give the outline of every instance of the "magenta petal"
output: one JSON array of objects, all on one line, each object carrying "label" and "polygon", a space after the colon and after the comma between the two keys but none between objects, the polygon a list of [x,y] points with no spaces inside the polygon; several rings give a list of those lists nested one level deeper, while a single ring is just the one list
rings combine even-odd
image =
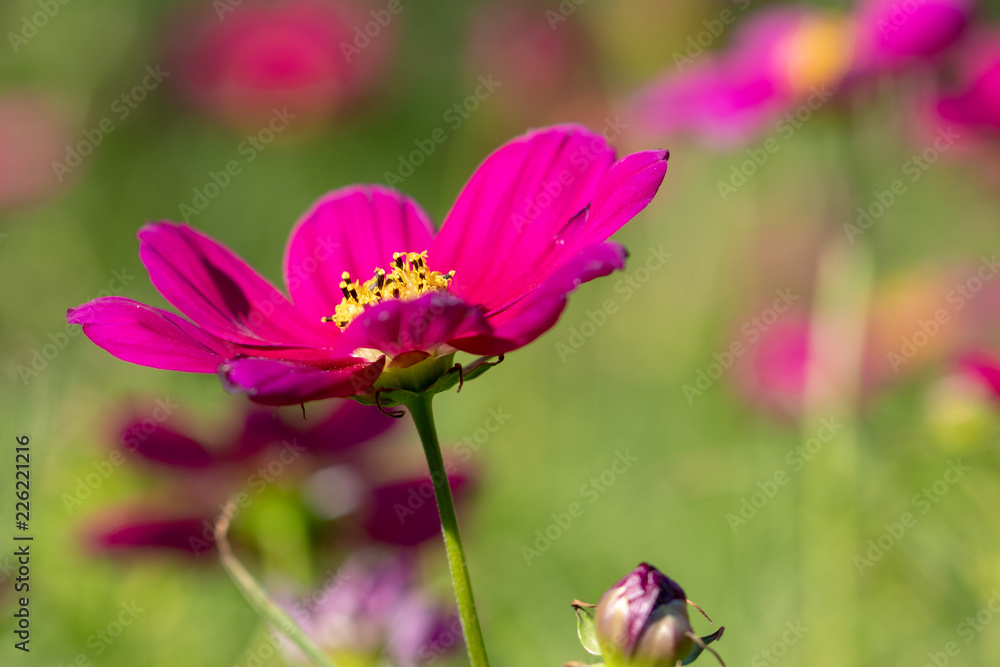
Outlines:
[{"label": "magenta petal", "polygon": [[104,297],[68,310],[66,321],[82,325],[84,333],[97,345],[116,357],[129,362],[160,369],[205,373],[214,372],[224,359],[235,354],[232,345],[210,334],[177,315],[122,297]]},{"label": "magenta petal", "polygon": [[376,407],[363,405],[354,401],[343,401],[324,419],[299,435],[299,442],[317,454],[328,454],[341,452],[370,441],[382,434],[398,423],[398,420],[384,414]]},{"label": "magenta petal", "polygon": [[295,405],[310,401],[336,397],[347,397],[368,391],[383,369],[385,362],[384,357],[372,362],[351,357],[331,363],[322,368],[283,361],[259,358],[243,358],[226,363],[220,367],[220,373],[228,389],[235,392],[245,393],[253,402],[271,406]]},{"label": "magenta petal", "polygon": [[951,46],[967,28],[972,15],[973,3],[968,0],[922,0],[918,3],[902,3],[897,0],[868,0],[862,3],[858,11],[858,66],[862,69],[893,67],[913,58],[934,56]]},{"label": "magenta petal", "polygon": [[210,333],[237,344],[257,346],[264,345],[307,346],[328,344],[338,333],[323,325],[318,318],[310,319],[301,313],[273,286],[227,247],[186,225],[160,223],[146,226],[139,231],[140,257],[148,270],[153,284],[170,303]]},{"label": "magenta petal", "polygon": [[225,450],[219,453],[221,458],[228,462],[239,462],[251,458],[273,444],[284,442],[290,442],[297,438],[297,431],[284,423],[271,409],[253,408],[247,412],[241,431]]},{"label": "magenta petal", "polygon": [[537,268],[538,260],[550,252],[556,236],[565,225],[589,205],[615,158],[614,149],[600,136],[580,126],[567,125],[532,131],[507,143],[488,157],[472,176],[458,197],[429,253],[429,267],[442,272],[456,271],[450,290],[468,302],[483,304],[490,310],[505,304],[497,300],[530,271]]},{"label": "magenta petal", "polygon": [[432,352],[452,338],[470,335],[489,335],[493,330],[485,320],[481,307],[469,305],[457,297],[446,292],[432,292],[410,301],[390,300],[368,308],[346,328],[339,343],[345,352],[365,348],[374,349],[393,357],[410,351],[421,351]]},{"label": "magenta petal", "polygon": [[624,268],[627,254],[624,248],[616,243],[606,242],[586,247],[576,256],[561,267],[541,285],[522,299],[501,311],[488,314],[487,319],[494,329],[493,334],[468,336],[451,340],[449,344],[457,349],[479,355],[496,355],[508,352],[528,344],[553,326],[566,305],[567,294],[583,283]]},{"label": "magenta petal", "polygon": [[[384,484],[373,489],[362,520],[364,529],[371,539],[396,546],[415,546],[440,535],[441,529],[432,481],[428,476]],[[470,487],[470,478],[464,474],[451,474],[448,480],[457,500],[461,501]]]},{"label": "magenta petal", "polygon": [[199,442],[162,424],[157,424],[155,430],[149,431],[146,427],[149,419],[137,419],[126,425],[123,429],[121,441],[127,445],[131,451],[150,461],[172,467],[187,469],[203,469],[216,465],[216,458]]},{"label": "magenta petal", "polygon": [[579,236],[573,239],[576,248],[605,241],[646,207],[655,196],[666,174],[669,152],[665,150],[652,150],[631,154],[616,162],[601,182]]},{"label": "magenta petal", "polygon": [[352,186],[331,192],[322,198],[301,218],[292,231],[285,254],[284,267],[285,280],[295,304],[316,319],[331,315],[343,297],[338,286],[345,270],[356,280],[366,281],[371,278],[376,267],[390,268],[394,252],[423,252],[431,246],[432,227],[429,217],[413,200],[389,188],[378,186]]},{"label": "magenta petal", "polygon": [[198,517],[167,519],[158,519],[136,516],[119,524],[92,532],[91,543],[95,548],[106,551],[138,549],[165,549],[186,552],[197,555],[214,546],[211,531],[206,527],[212,525],[208,519]]}]

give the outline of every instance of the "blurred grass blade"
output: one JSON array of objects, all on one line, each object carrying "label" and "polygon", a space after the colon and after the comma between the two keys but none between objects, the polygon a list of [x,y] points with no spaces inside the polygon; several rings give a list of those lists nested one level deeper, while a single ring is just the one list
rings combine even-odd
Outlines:
[{"label": "blurred grass blade", "polygon": [[247,600],[260,616],[279,630],[283,635],[296,644],[316,667],[336,667],[329,657],[311,640],[297,623],[276,603],[267,594],[263,587],[238,560],[234,555],[226,537],[230,523],[230,517],[236,512],[236,503],[231,499],[226,505],[215,526],[214,536],[222,565]]}]

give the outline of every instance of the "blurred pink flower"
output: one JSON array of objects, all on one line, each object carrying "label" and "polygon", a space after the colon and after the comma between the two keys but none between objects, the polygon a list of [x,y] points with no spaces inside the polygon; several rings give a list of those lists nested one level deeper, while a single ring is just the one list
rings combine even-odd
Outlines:
[{"label": "blurred pink flower", "polygon": [[[237,433],[211,447],[184,433],[157,422],[151,429],[149,419],[135,417],[123,426],[120,441],[158,476],[166,478],[170,509],[152,495],[102,513],[87,529],[91,546],[103,551],[143,549],[165,549],[197,554],[213,547],[212,526],[229,496],[240,493],[254,499],[271,485],[313,487],[313,504],[324,515],[320,519],[347,519],[350,532],[361,533],[367,541],[402,547],[413,547],[437,536],[441,532],[435,502],[425,500],[432,495],[432,481],[425,474],[376,482],[361,465],[365,447],[398,422],[380,413],[376,408],[344,400],[322,418],[303,428],[293,428],[265,409],[249,408]],[[470,476],[458,469],[448,477],[455,494],[464,495],[470,488]],[[316,470],[337,470],[337,475],[315,475]]]},{"label": "blurred pink flower", "polygon": [[172,78],[188,101],[208,113],[242,127],[259,125],[274,115],[274,109],[285,110],[296,116],[296,123],[319,121],[360,100],[376,86],[395,47],[395,25],[377,25],[374,36],[365,33],[365,27],[374,20],[364,5],[354,0],[244,0],[240,5],[219,11],[220,2],[183,16],[169,34],[169,57],[176,74]]},{"label": "blurred pink flower", "polygon": [[640,93],[634,105],[638,120],[646,130],[656,133],[693,132],[707,141],[724,144],[738,142],[761,132],[780,115],[798,103],[808,99],[816,109],[826,102],[849,68],[853,49],[849,21],[838,15],[797,6],[776,6],[758,12],[736,27],[730,47],[721,53],[705,55],[690,63],[678,63],[679,73],[674,73]]},{"label": "blurred pink flower", "polygon": [[907,65],[939,56],[959,39],[971,19],[971,3],[965,0],[872,0],[861,3],[853,16],[795,5],[773,6],[754,13],[735,29],[731,45],[724,51],[677,63],[679,71],[640,92],[634,104],[638,121],[647,131],[658,134],[689,132],[712,144],[742,143],[772,126],[774,131],[783,131],[783,123],[794,123],[791,111],[811,116],[840,92],[875,76],[888,75]]},{"label": "blurred pink flower", "polygon": [[[318,646],[334,658],[338,664],[376,664],[377,657],[388,657],[388,663],[397,667],[412,667],[428,660],[428,655],[443,659],[446,654],[461,648],[461,626],[457,614],[432,600],[421,587],[412,554],[398,552],[381,557],[369,552],[359,552],[352,555],[338,570],[335,578],[324,589],[306,597],[316,603],[306,605],[301,603],[285,604],[290,614]],[[305,664],[309,662],[299,650],[287,642],[282,645],[291,664]]]},{"label": "blurred pink flower", "polygon": [[68,146],[72,140],[68,121],[44,98],[32,92],[16,92],[0,97],[0,210],[10,209],[43,201],[59,190],[60,183],[52,164],[63,160]]},{"label": "blurred pink flower", "polygon": [[1000,400],[1000,361],[995,354],[983,351],[966,352],[959,360],[958,365],[961,373],[979,383],[990,391],[995,399]]},{"label": "blurred pink flower", "polygon": [[952,92],[942,94],[936,105],[937,114],[945,121],[977,130],[1000,131],[1000,32],[985,32],[972,36],[959,55],[957,65],[957,86]]}]

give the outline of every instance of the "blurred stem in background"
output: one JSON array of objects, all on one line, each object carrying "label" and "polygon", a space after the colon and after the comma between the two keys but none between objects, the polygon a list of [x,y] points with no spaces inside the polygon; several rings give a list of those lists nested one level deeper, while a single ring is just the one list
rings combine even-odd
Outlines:
[{"label": "blurred stem in background", "polygon": [[432,404],[433,394],[423,393],[406,405],[416,426],[424,449],[430,471],[437,502],[450,571],[458,605],[465,642],[473,667],[490,667],[475,605],[454,503],[433,418]]},{"label": "blurred stem in background", "polygon": [[295,621],[276,603],[270,598],[264,588],[235,557],[227,540],[227,534],[231,519],[238,511],[235,500],[229,500],[215,526],[215,540],[223,567],[254,609],[296,645],[316,667],[336,667],[327,655],[315,644]]},{"label": "blurred stem in background", "polygon": [[802,414],[802,442],[817,438],[823,422],[839,424],[820,457],[803,468],[801,494],[802,591],[806,624],[810,629],[809,641],[804,642],[804,664],[816,667],[859,664],[860,617],[843,611],[859,609],[860,581],[853,559],[859,544],[859,507],[861,456],[857,415],[862,377],[868,305],[872,278],[872,261],[866,245],[849,245],[840,233],[828,241],[818,260],[810,333],[811,362],[807,375]]}]

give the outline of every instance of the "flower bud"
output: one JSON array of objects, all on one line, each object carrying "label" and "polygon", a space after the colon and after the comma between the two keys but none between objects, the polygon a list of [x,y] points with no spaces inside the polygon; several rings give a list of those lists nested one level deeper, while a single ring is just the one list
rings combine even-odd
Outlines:
[{"label": "flower bud", "polygon": [[594,612],[595,632],[606,662],[611,667],[622,665],[649,667],[672,667],[689,655],[694,645],[688,616],[686,595],[678,584],[647,563],[642,563],[603,595]]}]

